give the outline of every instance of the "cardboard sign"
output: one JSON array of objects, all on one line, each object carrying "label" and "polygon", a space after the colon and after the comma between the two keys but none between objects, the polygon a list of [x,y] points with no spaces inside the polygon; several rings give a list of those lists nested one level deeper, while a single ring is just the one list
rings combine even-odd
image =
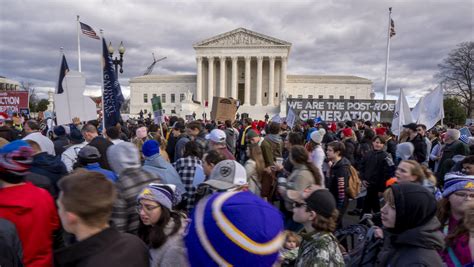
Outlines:
[{"label": "cardboard sign", "polygon": [[237,100],[228,98],[214,97],[213,100],[213,104],[211,114],[211,120],[224,122],[225,120],[229,120],[234,121],[237,110]]}]

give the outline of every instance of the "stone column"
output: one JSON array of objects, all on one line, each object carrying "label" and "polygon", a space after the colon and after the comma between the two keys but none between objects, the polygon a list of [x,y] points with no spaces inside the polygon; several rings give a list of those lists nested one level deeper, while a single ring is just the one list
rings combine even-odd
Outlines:
[{"label": "stone column", "polygon": [[275,58],[276,57],[272,56],[270,57],[269,58],[269,90],[268,105],[270,106],[274,106],[274,95],[275,95],[274,91],[274,87],[275,65]]},{"label": "stone column", "polygon": [[258,56],[257,59],[257,81],[256,100],[256,104],[254,105],[261,106],[262,104],[262,81],[263,77],[262,73],[263,67],[263,58],[262,56]]},{"label": "stone column", "polygon": [[225,56],[221,56],[220,59],[220,82],[219,93],[219,97],[226,97],[226,80],[225,76],[226,72],[226,58]]},{"label": "stone column", "polygon": [[209,63],[208,72],[208,101],[209,107],[212,107],[212,102],[214,94],[213,95],[214,89],[214,58],[212,57],[208,57],[208,65]]},{"label": "stone column", "polygon": [[251,72],[251,57],[249,56],[245,56],[245,93],[244,104],[246,105],[250,105],[250,84],[251,78],[250,80]]},{"label": "stone column", "polygon": [[281,71],[280,84],[280,88],[279,99],[282,99],[282,97],[286,89],[286,84],[287,76],[286,71],[287,73],[287,57],[281,57]]},{"label": "stone column", "polygon": [[196,91],[195,100],[199,102],[201,102],[201,104],[203,104],[202,101],[202,57],[198,56],[197,58],[196,56],[197,66],[197,80]]},{"label": "stone column", "polygon": [[237,67],[238,69],[237,65],[238,57],[234,56],[232,58],[232,71],[231,90],[231,97],[235,99],[239,98],[238,97],[237,88]]}]

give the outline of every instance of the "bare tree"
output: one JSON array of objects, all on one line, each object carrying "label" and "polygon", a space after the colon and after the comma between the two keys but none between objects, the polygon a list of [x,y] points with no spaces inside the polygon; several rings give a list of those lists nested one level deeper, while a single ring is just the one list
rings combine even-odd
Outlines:
[{"label": "bare tree", "polygon": [[473,114],[474,104],[473,79],[474,71],[474,42],[464,42],[457,45],[457,48],[453,50],[449,53],[448,57],[444,59],[442,63],[438,65],[440,72],[436,75],[442,82],[445,88],[445,94],[454,98],[458,103],[464,107],[468,118],[472,118]]}]

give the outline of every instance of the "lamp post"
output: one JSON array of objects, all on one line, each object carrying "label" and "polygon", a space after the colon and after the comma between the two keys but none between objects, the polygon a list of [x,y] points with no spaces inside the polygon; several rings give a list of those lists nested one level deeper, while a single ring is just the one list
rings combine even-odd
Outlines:
[{"label": "lamp post", "polygon": [[115,57],[115,59],[113,59],[113,55],[115,50],[112,45],[110,41],[108,47],[109,56],[110,55],[112,59],[112,64],[113,62],[115,69],[115,73],[118,80],[118,66],[120,66],[120,73],[123,73],[123,66],[122,68],[123,60],[123,56],[126,50],[124,46],[122,40],[121,42],[118,49],[118,50],[120,57],[120,58]]}]

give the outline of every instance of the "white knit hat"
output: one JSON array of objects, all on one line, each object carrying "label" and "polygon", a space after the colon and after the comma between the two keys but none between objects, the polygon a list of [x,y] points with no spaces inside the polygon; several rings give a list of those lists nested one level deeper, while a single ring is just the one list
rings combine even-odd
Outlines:
[{"label": "white knit hat", "polygon": [[321,144],[321,143],[326,132],[325,130],[321,128],[322,129],[316,130],[318,131],[313,131],[310,136],[311,140],[316,143]]}]

